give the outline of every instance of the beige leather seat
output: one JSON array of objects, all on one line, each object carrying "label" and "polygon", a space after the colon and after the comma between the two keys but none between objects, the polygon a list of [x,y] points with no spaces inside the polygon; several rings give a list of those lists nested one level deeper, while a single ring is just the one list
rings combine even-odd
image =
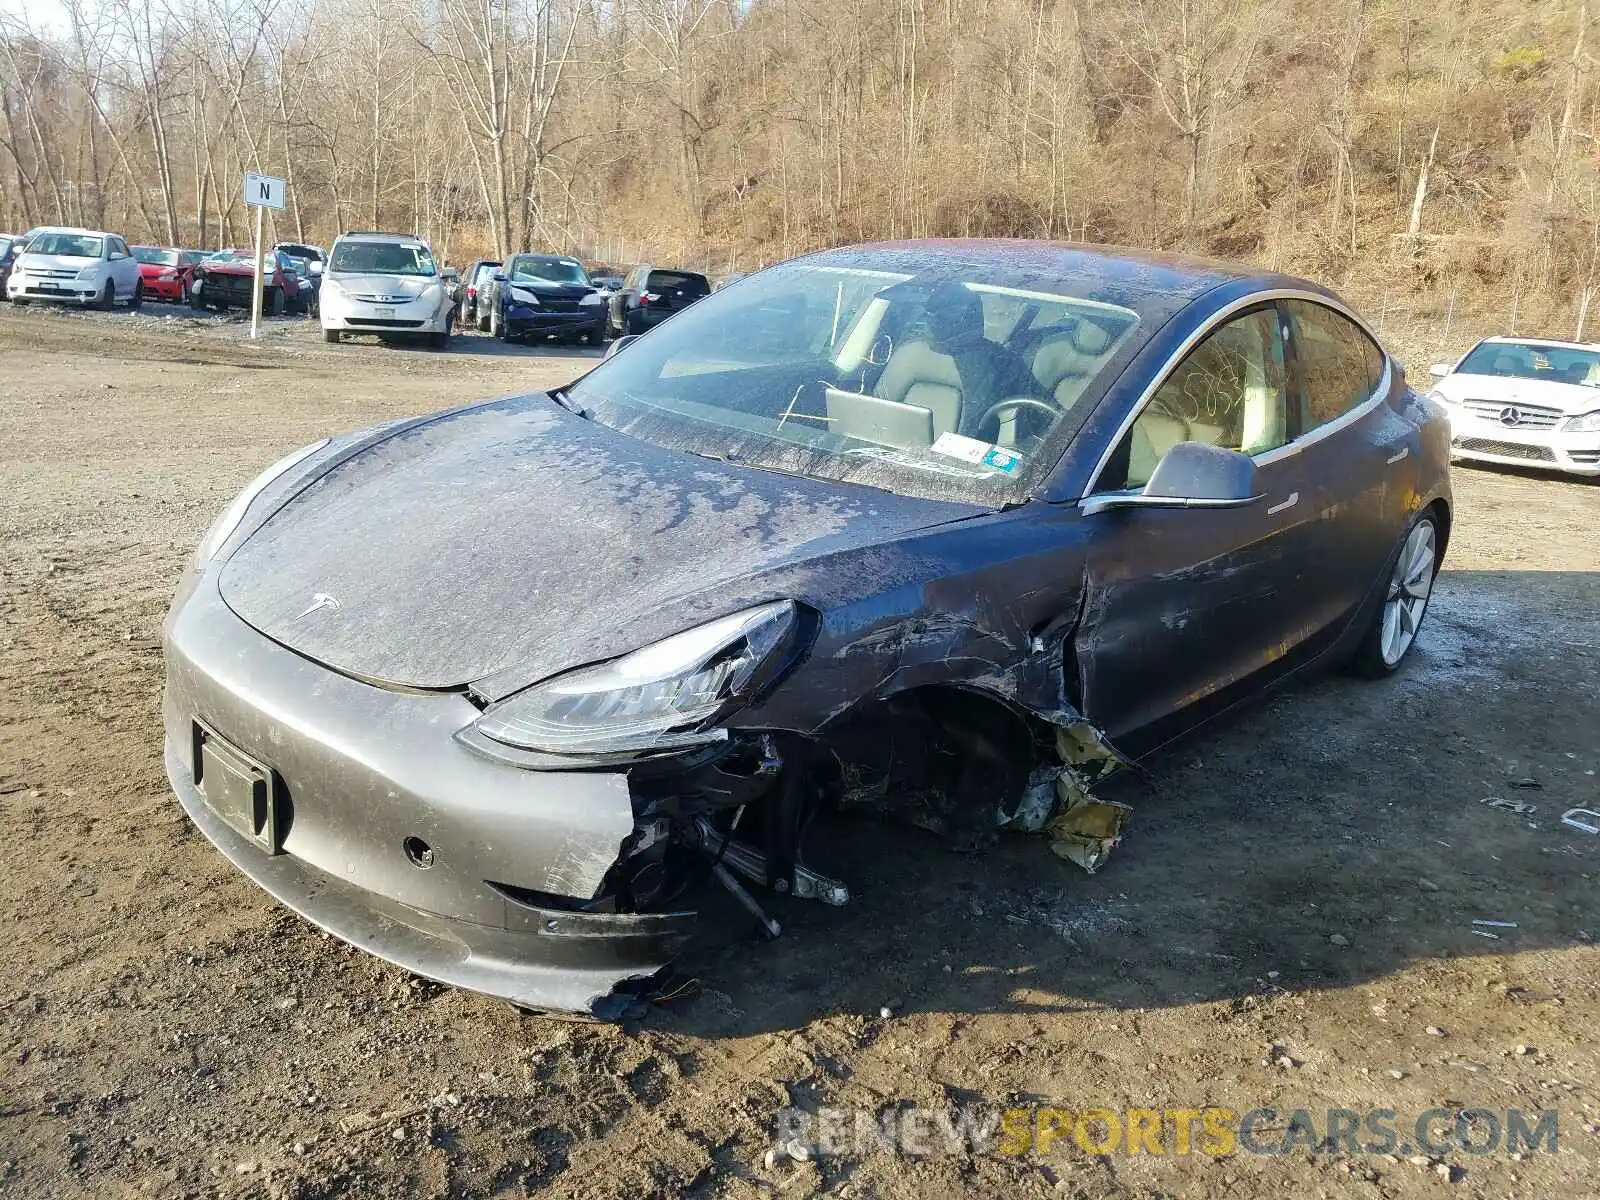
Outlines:
[{"label": "beige leather seat", "polygon": [[1148,407],[1134,423],[1131,433],[1128,474],[1128,487],[1141,487],[1147,482],[1162,457],[1175,445],[1183,441],[1200,440],[1189,437],[1188,425],[1180,419]]},{"label": "beige leather seat", "polygon": [[894,350],[874,391],[881,398],[928,409],[933,414],[934,436],[958,430],[962,411],[963,395],[960,375],[953,357],[935,350],[926,340],[902,344]]},{"label": "beige leather seat", "polygon": [[1035,379],[1045,395],[1053,396],[1057,404],[1066,410],[1072,407],[1102,365],[1102,360],[1112,341],[1111,334],[1099,325],[1079,319],[1071,329],[1044,341],[1035,352],[1031,367]]},{"label": "beige leather seat", "polygon": [[975,433],[963,423],[977,421],[993,403],[1012,396],[1027,395],[1033,385],[1026,366],[1014,352],[985,338],[983,307],[976,293],[958,282],[939,284],[927,298],[924,317],[925,333],[894,348],[873,391],[880,398],[927,408],[933,415],[934,437],[946,432]]}]

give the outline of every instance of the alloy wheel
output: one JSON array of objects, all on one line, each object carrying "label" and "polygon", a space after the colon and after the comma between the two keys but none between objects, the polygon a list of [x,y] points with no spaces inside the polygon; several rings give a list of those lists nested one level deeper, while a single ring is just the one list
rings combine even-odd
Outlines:
[{"label": "alloy wheel", "polygon": [[1380,647],[1385,664],[1392,667],[1400,661],[1413,643],[1430,597],[1436,559],[1436,536],[1433,522],[1424,518],[1413,527],[1397,558],[1385,599]]}]

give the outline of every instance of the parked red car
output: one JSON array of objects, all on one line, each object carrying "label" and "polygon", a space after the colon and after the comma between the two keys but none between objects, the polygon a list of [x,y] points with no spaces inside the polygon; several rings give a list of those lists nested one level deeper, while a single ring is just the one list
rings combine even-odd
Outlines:
[{"label": "parked red car", "polygon": [[[195,309],[236,307],[249,308],[251,304],[254,269],[253,251],[248,248],[223,250],[209,256],[195,267],[190,293],[190,304]],[[276,316],[298,305],[300,283],[292,263],[282,251],[270,251],[265,254],[264,268],[266,275],[264,287],[263,310],[266,315]]]},{"label": "parked red car", "polygon": [[131,252],[140,265],[144,298],[152,300],[161,300],[179,303],[189,303],[193,271],[196,263],[204,256],[203,252],[146,246],[133,246]]}]

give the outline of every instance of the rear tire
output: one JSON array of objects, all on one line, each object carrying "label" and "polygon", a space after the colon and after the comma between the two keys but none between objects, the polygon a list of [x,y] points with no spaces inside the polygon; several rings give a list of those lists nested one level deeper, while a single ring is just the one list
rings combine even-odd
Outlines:
[{"label": "rear tire", "polygon": [[499,307],[497,305],[491,308],[489,316],[489,336],[509,343],[510,339],[501,318]]},{"label": "rear tire", "polygon": [[342,331],[334,329],[330,329],[324,328],[322,332],[324,342],[330,344],[339,344],[342,340]]},{"label": "rear tire", "polygon": [[1436,511],[1427,508],[1414,519],[1393,555],[1387,561],[1384,595],[1348,664],[1354,673],[1369,678],[1383,678],[1396,672],[1405,662],[1424,621],[1439,567],[1440,524]]}]

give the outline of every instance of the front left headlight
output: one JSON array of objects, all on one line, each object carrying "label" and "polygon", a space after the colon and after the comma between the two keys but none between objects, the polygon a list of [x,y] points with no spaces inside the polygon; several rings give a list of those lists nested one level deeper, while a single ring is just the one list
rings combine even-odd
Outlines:
[{"label": "front left headlight", "polygon": [[511,298],[518,303],[530,307],[540,307],[540,301],[534,293],[518,288],[513,287],[510,292]]},{"label": "front left headlight", "polygon": [[794,602],[773,602],[699,626],[609,662],[574,670],[540,683],[489,707],[475,723],[462,731],[517,750],[572,756],[616,755],[708,743],[726,736],[717,724],[768,686],[787,663],[798,621]]},{"label": "front left headlight", "polygon": [[1600,409],[1571,418],[1565,423],[1564,432],[1600,432]]},{"label": "front left headlight", "polygon": [[249,483],[208,529],[196,550],[196,565],[204,565],[238,527],[251,503],[275,479],[328,444],[330,439],[324,438],[286,456],[264,470]]}]

